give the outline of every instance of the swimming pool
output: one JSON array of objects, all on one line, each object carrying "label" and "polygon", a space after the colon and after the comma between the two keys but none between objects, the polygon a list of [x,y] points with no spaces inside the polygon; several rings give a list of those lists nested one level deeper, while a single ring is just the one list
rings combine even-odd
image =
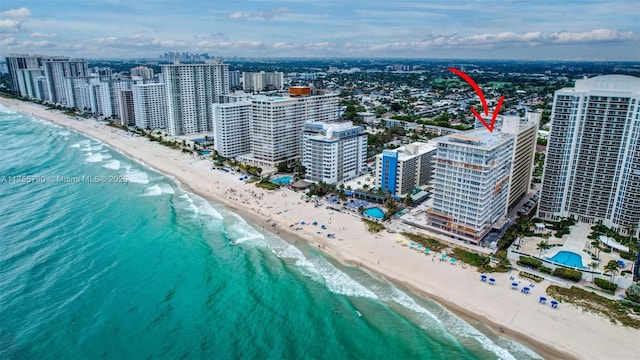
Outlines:
[{"label": "swimming pool", "polygon": [[288,184],[292,181],[293,177],[291,176],[286,176],[284,177],[277,178],[275,179],[271,179],[271,182],[280,185],[284,184]]},{"label": "swimming pool", "polygon": [[549,261],[564,265],[575,268],[579,268],[587,270],[589,269],[587,267],[583,266],[582,261],[582,257],[578,254],[568,251],[561,251],[550,258],[545,258]]},{"label": "swimming pool", "polygon": [[363,212],[363,214],[373,217],[377,219],[382,219],[384,218],[384,214],[383,210],[377,207],[373,207],[371,208],[365,209]]}]

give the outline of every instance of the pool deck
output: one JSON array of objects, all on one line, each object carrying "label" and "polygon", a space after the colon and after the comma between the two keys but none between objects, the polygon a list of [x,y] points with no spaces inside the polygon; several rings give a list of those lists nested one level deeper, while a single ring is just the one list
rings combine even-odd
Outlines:
[{"label": "pool deck", "polygon": [[[580,269],[584,271],[591,271],[589,264],[594,261],[589,254],[583,250],[591,250],[591,242],[588,238],[591,232],[591,224],[579,223],[571,227],[571,233],[562,237],[561,239],[556,238],[552,235],[548,240],[548,244],[554,246],[543,251],[541,255],[537,247],[538,242],[545,240],[540,236],[526,237],[521,241],[521,247],[518,251],[547,261],[561,251],[569,251],[579,255],[582,259],[582,264],[586,269]],[[600,259],[598,267],[593,270],[597,273],[604,273],[604,266],[611,260],[620,260],[616,253],[606,253],[601,251],[599,255]],[[626,268],[621,270],[628,270],[630,265],[628,263]],[[553,234],[553,231],[546,231]]]}]

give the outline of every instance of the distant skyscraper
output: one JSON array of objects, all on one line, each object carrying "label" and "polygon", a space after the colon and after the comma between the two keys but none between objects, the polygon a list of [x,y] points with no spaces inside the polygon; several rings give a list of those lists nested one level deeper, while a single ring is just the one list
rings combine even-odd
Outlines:
[{"label": "distant skyscraper", "polygon": [[184,64],[162,65],[162,71],[163,81],[165,85],[168,115],[168,132],[173,135],[179,135],[211,131],[213,127],[212,103],[223,103],[225,94],[229,94],[228,65],[217,61],[211,61],[205,64]]},{"label": "distant skyscraper", "polygon": [[581,222],[594,223],[600,222],[625,234],[632,226],[637,234],[640,223],[640,78],[620,75],[607,75],[576,81],[574,88],[564,88],[555,92],[540,201],[538,209],[538,218],[553,220],[572,216]]},{"label": "distant skyscraper", "polygon": [[435,158],[435,165],[433,187],[433,207],[426,212],[430,228],[466,242],[478,244],[494,225],[504,219],[507,213],[510,175],[512,171],[512,164],[514,141],[514,135],[498,133],[490,133],[484,129],[478,129],[467,132],[445,136],[437,139],[437,152]]},{"label": "distant skyscraper", "polygon": [[243,72],[242,78],[243,80],[243,87],[244,91],[257,92],[261,91],[274,90],[279,90],[283,88],[284,81],[284,77],[282,72],[266,72]]},{"label": "distant skyscraper", "polygon": [[237,71],[229,71],[229,85],[230,89],[240,89],[241,87],[241,83],[240,79],[241,79],[240,71],[235,70]]},{"label": "distant skyscraper", "polygon": [[346,181],[366,173],[367,137],[361,126],[354,126],[351,122],[333,123],[314,122],[305,124],[303,130],[303,142],[302,165],[306,168],[305,179],[316,182],[324,182],[330,184]]},{"label": "distant skyscraper", "polygon": [[382,190],[387,191],[395,196],[404,196],[408,194],[416,188],[431,183],[433,174],[433,157],[436,152],[436,148],[435,143],[426,143],[416,142],[391,150],[384,150],[383,153],[376,156],[376,186]]},{"label": "distant skyscraper", "polygon": [[145,66],[139,66],[131,69],[130,72],[131,76],[138,76],[143,78],[144,79],[153,79],[154,75],[154,73],[153,69]]},{"label": "distant skyscraper", "polygon": [[135,121],[136,127],[143,129],[163,129],[167,128],[168,118],[167,114],[166,95],[165,84],[161,83],[150,83],[148,84],[137,84],[132,86],[132,94],[134,107]]}]

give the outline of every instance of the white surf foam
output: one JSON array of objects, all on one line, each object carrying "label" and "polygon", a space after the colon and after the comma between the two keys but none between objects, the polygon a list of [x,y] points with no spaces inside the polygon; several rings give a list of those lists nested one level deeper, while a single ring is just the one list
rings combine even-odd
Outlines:
[{"label": "white surf foam", "polygon": [[95,153],[97,154],[88,153],[91,154],[87,157],[86,162],[89,163],[101,162],[103,159],[103,157],[101,153]]},{"label": "white surf foam", "polygon": [[91,147],[85,146],[81,148],[80,151],[87,152],[91,152]]},{"label": "white surf foam", "polygon": [[80,147],[80,143],[76,143],[69,146],[72,148],[78,148]]},{"label": "white surf foam", "polygon": [[279,249],[272,247],[277,257],[284,258],[295,259],[297,266],[301,269],[303,274],[317,281],[323,282],[330,292],[337,294],[354,297],[363,297],[373,299],[379,299],[376,294],[334,266],[324,258],[320,257],[310,260],[304,256],[304,254],[294,246],[283,241],[286,245]]},{"label": "white surf foam", "polygon": [[459,338],[464,338],[478,342],[483,348],[495,354],[501,359],[514,360],[517,358],[506,349],[497,344],[478,330],[449,312],[451,320],[446,329],[452,334]]},{"label": "white surf foam", "polygon": [[103,147],[101,144],[99,145],[91,146],[91,150],[94,151],[101,151]]},{"label": "white surf foam", "polygon": [[174,194],[175,192],[175,191],[171,185],[166,183],[159,184],[163,194]]},{"label": "white surf foam", "polygon": [[162,190],[158,184],[156,184],[145,189],[143,196],[157,196],[162,195]]},{"label": "white surf foam", "polygon": [[57,135],[64,136],[65,136],[65,137],[70,135],[70,132],[68,131],[61,131],[57,133],[59,134]]},{"label": "white surf foam", "polygon": [[120,166],[120,162],[117,160],[111,160],[104,164],[103,167],[114,170],[119,170],[121,165]]},{"label": "white surf foam", "polygon": [[[185,199],[189,205],[187,206],[195,213],[207,217],[211,217],[219,220],[223,219],[222,215],[211,206],[207,201],[202,198],[198,197],[197,195],[193,195],[193,199],[186,194],[184,194],[180,197]],[[185,198],[184,195],[187,195]]]},{"label": "white surf foam", "polygon": [[129,170],[126,174],[126,176],[129,182],[133,183],[144,184],[148,184],[149,182],[148,178],[148,174],[145,172],[137,170]]},{"label": "white surf foam", "polygon": [[393,286],[391,286],[391,298],[390,300],[399,304],[408,309],[417,313],[426,315],[437,322],[438,324],[442,324],[441,320],[437,318],[438,317],[425,308],[419,305],[415,300],[405,293]]}]

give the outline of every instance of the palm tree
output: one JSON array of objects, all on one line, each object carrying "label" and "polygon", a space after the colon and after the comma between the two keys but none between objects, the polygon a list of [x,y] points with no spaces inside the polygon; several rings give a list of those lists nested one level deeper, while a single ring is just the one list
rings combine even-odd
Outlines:
[{"label": "palm tree", "polygon": [[593,261],[589,264],[588,265],[589,267],[592,271],[592,283],[594,280],[594,275],[593,271],[597,268],[598,268],[598,262],[594,261]]},{"label": "palm tree", "polygon": [[620,264],[615,260],[610,260],[605,267],[605,273],[610,272],[611,274],[611,281],[612,283],[615,277],[615,276],[620,268]]},{"label": "palm tree", "polygon": [[543,251],[550,248],[550,247],[546,241],[541,241],[541,242],[537,244],[537,248],[539,251],[539,257],[541,257],[541,255],[542,251]]}]

